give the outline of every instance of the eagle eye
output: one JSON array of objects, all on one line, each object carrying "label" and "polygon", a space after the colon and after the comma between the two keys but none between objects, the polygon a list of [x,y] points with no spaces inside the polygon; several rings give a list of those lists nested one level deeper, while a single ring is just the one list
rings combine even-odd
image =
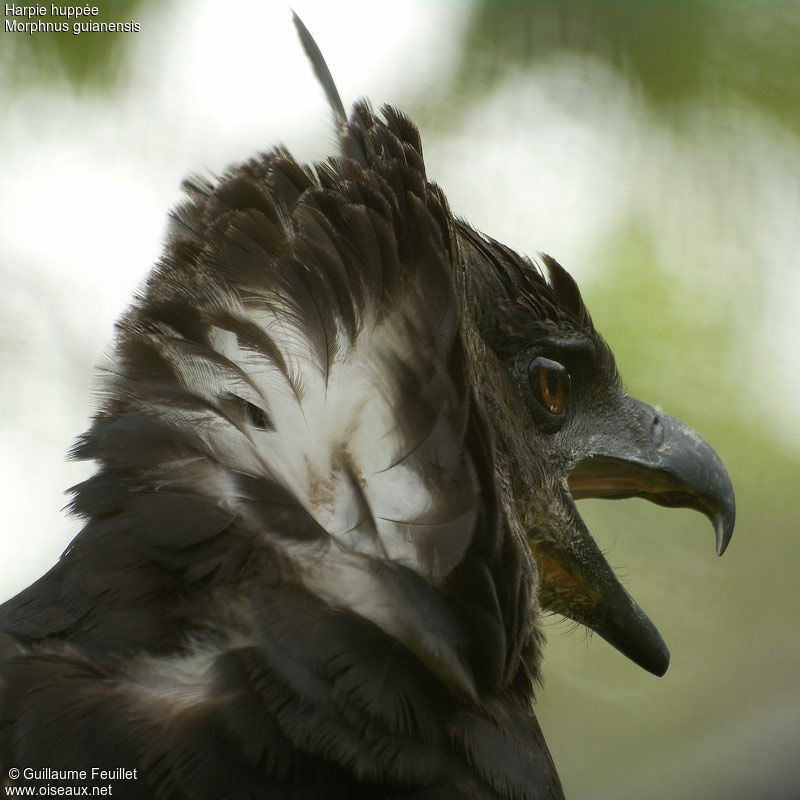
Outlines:
[{"label": "eagle eye", "polygon": [[563,414],[566,408],[569,394],[570,378],[568,371],[562,364],[543,357],[537,357],[531,363],[529,369],[529,387],[537,402],[552,414],[557,416]]}]

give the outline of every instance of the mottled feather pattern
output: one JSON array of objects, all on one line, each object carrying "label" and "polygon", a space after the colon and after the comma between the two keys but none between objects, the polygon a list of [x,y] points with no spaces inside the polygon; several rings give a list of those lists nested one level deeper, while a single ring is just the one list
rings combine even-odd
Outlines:
[{"label": "mottled feather pattern", "polygon": [[[174,212],[164,256],[119,327],[116,348],[103,380],[101,409],[73,455],[98,462],[98,473],[74,489],[72,509],[87,525],[51,572],[0,610],[0,622],[26,654],[5,669],[3,692],[15,700],[0,709],[0,757],[21,764],[73,769],[103,729],[96,764],[137,766],[143,779],[118,789],[130,797],[520,797],[559,797],[558,781],[528,704],[538,666],[537,635],[529,619],[532,594],[530,558],[508,534],[494,487],[492,438],[475,402],[459,327],[463,311],[455,269],[463,244],[441,191],[426,178],[418,131],[407,118],[387,107],[383,122],[362,102],[342,132],[344,157],[306,168],[280,148],[232,169],[216,183],[193,179],[184,185],[189,199]],[[69,702],[59,704],[51,687],[34,696],[26,686],[69,686]],[[69,737],[53,761],[53,736]]]},{"label": "mottled feather pattern", "polygon": [[543,253],[533,262],[452,215],[442,191],[427,177],[419,130],[401,111],[356,103],[349,119],[318,46],[297,16],[294,23],[333,113],[340,155],[306,166],[280,146],[229,169],[219,179],[191,178],[170,223],[163,255],[118,325],[115,346],[104,367],[98,411],[71,455],[95,463],[94,475],[72,489],[70,509],[85,525],[50,572],[0,607],[0,787],[46,792],[52,780],[24,769],[77,770],[93,768],[135,770],[135,779],[115,782],[114,797],[166,800],[377,798],[415,800],[564,800],[560,783],[533,710],[542,654],[541,611],[556,612],[587,626],[643,668],[661,676],[669,664],[668,646],[613,572],[576,508],[578,498],[631,496],[701,510],[714,524],[718,554],[726,548],[735,522],[734,488],[717,454],[693,429],[625,393],[611,350],[595,329],[574,279]]},{"label": "mottled feather pattern", "polygon": [[[417,482],[413,461],[429,462],[425,446],[438,447],[444,454],[461,450],[436,440],[459,435],[463,415],[456,389],[443,377],[454,341],[456,310],[453,289],[445,267],[444,236],[424,205],[433,190],[402,162],[341,181],[349,166],[330,162],[320,169],[322,188],[307,184],[297,195],[298,172],[287,167],[288,156],[276,152],[265,170],[266,186],[256,186],[237,173],[215,190],[194,183],[193,192],[207,191],[205,206],[179,211],[183,233],[165,259],[164,277],[156,282],[155,309],[146,301],[123,321],[122,355],[130,339],[134,348],[150,347],[159,367],[197,398],[196,408],[173,404],[171,392],[154,391],[135,373],[142,360],[139,351],[110,387],[115,401],[130,394],[129,404],[154,409],[209,440],[195,444],[205,455],[225,449],[219,462],[248,474],[259,474],[281,481],[331,533],[350,534],[359,521],[347,510],[360,493],[346,487],[357,476],[380,524],[387,529],[382,549],[394,558],[398,546],[409,551],[401,557],[411,564],[418,560],[403,528],[416,520],[402,518],[412,508],[430,525],[430,478]],[[173,313],[163,322],[151,315],[168,304],[185,306],[196,298],[197,286],[184,286],[185,276],[194,272],[219,278],[203,294],[190,339],[172,327]],[[252,431],[225,406],[231,395],[263,410],[269,429]],[[384,172],[400,182],[414,211],[406,218],[389,201]],[[443,469],[447,486],[473,483],[467,465],[457,459]],[[279,195],[285,181],[273,186],[270,177],[292,175],[290,196],[270,205],[265,193]],[[435,553],[426,558],[428,570],[445,570],[461,553],[451,557]],[[184,249],[200,253],[189,265],[177,260]],[[419,312],[430,305],[443,310],[430,320]],[[476,503],[467,491],[458,518]],[[187,248],[187,229],[204,244]],[[289,207],[291,229],[277,227]],[[393,500],[399,481],[409,492]],[[420,342],[432,342],[431,353],[420,352]],[[406,430],[397,429],[396,420],[408,421]],[[393,160],[406,155],[398,146]],[[402,228],[414,227],[413,240]],[[358,112],[372,120],[366,107]],[[430,303],[431,292],[442,303]],[[251,165],[240,173],[257,172]]]}]

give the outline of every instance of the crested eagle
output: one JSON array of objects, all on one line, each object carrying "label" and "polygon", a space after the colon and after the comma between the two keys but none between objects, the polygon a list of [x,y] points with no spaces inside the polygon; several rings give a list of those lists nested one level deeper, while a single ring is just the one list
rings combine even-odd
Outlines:
[{"label": "crested eagle", "polygon": [[99,409],[72,455],[97,462],[96,474],[73,489],[71,510],[86,523],[52,570],[0,608],[0,782],[10,787],[110,788],[117,798],[431,798],[561,798],[561,785],[532,708],[542,649],[539,614],[556,611],[592,629],[642,667],[660,676],[667,668],[669,653],[656,629],[615,577],[576,509],[576,498],[641,496],[663,505],[695,508],[713,520],[719,554],[733,533],[735,499],[727,472],[710,446],[693,429],[625,393],[609,347],[595,329],[574,279],[551,257],[528,260],[451,214],[444,192],[427,177],[418,129],[402,112],[358,102],[348,119],[323,59],[303,24],[296,19],[301,38],[332,105],[339,130],[340,154],[309,167],[280,147],[231,168],[219,181],[188,180],[186,201],[173,212],[164,254],[121,321]]}]

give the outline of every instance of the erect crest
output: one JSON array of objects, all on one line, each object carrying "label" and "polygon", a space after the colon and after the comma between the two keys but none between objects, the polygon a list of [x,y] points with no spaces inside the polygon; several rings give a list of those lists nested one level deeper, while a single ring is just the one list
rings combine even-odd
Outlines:
[{"label": "erect crest", "polygon": [[594,334],[594,327],[577,285],[568,272],[549,256],[542,254],[541,259],[547,275],[536,265],[499,242],[479,232],[460,220],[456,225],[464,261],[463,291],[484,338],[500,355],[509,355],[546,328],[567,328],[590,335]]},{"label": "erect crest", "polygon": [[384,109],[385,123],[361,102],[341,134],[358,158],[334,158],[313,168],[302,167],[281,149],[231,170],[216,185],[196,180],[186,184],[190,199],[175,212],[165,255],[142,295],[120,324],[114,371],[107,377],[105,404],[76,454],[100,461],[101,473],[79,488],[74,507],[91,518],[104,486],[126,481],[151,497],[169,488],[179,504],[213,504],[288,562],[301,584],[333,605],[357,612],[406,644],[439,673],[471,694],[476,687],[465,620],[454,619],[445,596],[468,591],[472,604],[484,605],[494,662],[482,675],[495,682],[506,667],[501,602],[515,606],[527,597],[509,598],[493,584],[459,578],[471,547],[494,559],[501,534],[490,474],[478,476],[475,460],[491,465],[491,445],[474,408],[459,334],[460,310],[453,279],[455,257],[451,216],[440,190],[426,179],[417,129],[396,110]]}]

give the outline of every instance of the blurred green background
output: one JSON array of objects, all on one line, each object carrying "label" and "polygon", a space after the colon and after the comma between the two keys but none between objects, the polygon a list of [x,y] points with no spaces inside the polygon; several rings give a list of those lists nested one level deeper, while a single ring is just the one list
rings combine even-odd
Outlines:
[{"label": "blurred green background", "polygon": [[[576,276],[597,326],[608,339],[630,392],[695,426],[723,457],[737,490],[738,528],[723,560],[715,558],[712,529],[701,516],[639,502],[582,502],[581,512],[631,592],[656,623],[673,653],[665,678],[648,676],[606,645],[558,619],[546,620],[548,643],[538,714],[570,799],[800,798],[800,662],[797,488],[800,471],[800,269],[800,2],[418,2],[325,4],[311,0],[292,4],[321,43],[347,104],[360,95],[401,105],[421,126],[429,173],[444,187],[457,214],[524,253],[550,252]],[[63,488],[81,478],[81,466],[62,464],[61,457],[90,414],[89,378],[124,304],[157,254],[167,208],[178,199],[177,184],[187,171],[221,171],[227,163],[284,140],[303,158],[322,157],[334,144],[326,108],[295,41],[287,8],[278,2],[101,2],[101,20],[141,22],[138,34],[0,34],[0,88],[5,116],[0,126],[0,281],[1,461],[12,557],[0,571],[0,595],[9,596],[47,568],[76,530],[59,515]]]}]

